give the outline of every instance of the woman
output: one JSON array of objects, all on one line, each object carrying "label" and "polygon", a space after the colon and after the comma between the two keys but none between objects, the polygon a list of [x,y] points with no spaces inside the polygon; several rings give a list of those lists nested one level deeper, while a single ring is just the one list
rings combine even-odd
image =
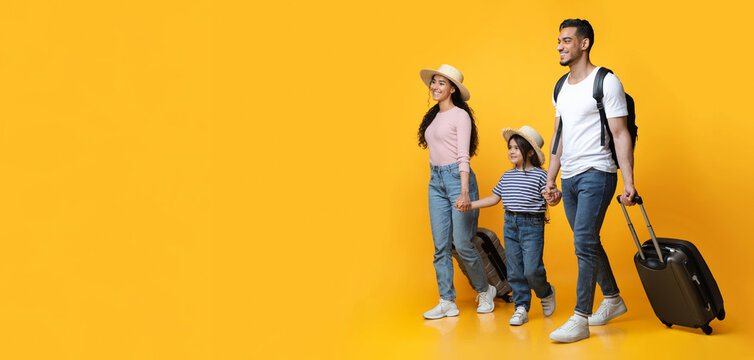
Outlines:
[{"label": "woman", "polygon": [[476,177],[470,168],[470,157],[475,154],[478,141],[476,127],[473,120],[472,111],[466,103],[470,96],[469,92],[462,83],[463,75],[451,65],[442,65],[436,70],[421,70],[420,77],[429,88],[432,97],[437,103],[424,115],[418,134],[420,147],[429,148],[431,175],[429,187],[429,210],[435,250],[434,263],[441,300],[437,306],[422,315],[429,320],[458,315],[459,311],[454,301],[456,296],[453,284],[453,265],[451,252],[453,244],[464,264],[473,288],[478,292],[478,313],[493,312],[496,289],[488,284],[480,256],[471,242],[476,230],[479,210],[470,211],[471,201],[479,199]]}]

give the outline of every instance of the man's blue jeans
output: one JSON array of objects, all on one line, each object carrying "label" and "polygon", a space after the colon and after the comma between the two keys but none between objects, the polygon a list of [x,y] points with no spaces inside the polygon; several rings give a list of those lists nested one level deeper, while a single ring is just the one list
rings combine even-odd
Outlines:
[{"label": "man's blue jeans", "polygon": [[[479,211],[478,209],[462,213],[455,209],[454,205],[461,192],[461,182],[457,163],[445,166],[431,166],[431,177],[429,185],[429,210],[435,251],[434,256],[434,263],[440,297],[445,300],[454,300],[456,295],[453,283],[453,270],[452,249],[453,245],[464,264],[468,274],[471,285],[478,292],[487,291],[488,283],[481,259],[475,247],[470,240],[476,233]],[[478,188],[474,172],[470,170],[469,179],[469,194],[471,201],[479,199]]]},{"label": "man's blue jeans", "polygon": [[523,306],[529,311],[531,299],[531,290],[535,291],[537,297],[543,298],[551,294],[550,285],[547,281],[543,262],[544,230],[544,213],[527,213],[506,211],[504,218],[504,244],[507,264],[508,280],[513,292],[512,298],[516,307]]},{"label": "man's blue jeans", "polygon": [[606,254],[600,240],[600,230],[608,207],[615,192],[617,180],[617,174],[600,171],[592,168],[583,173],[567,179],[562,179],[563,202],[567,218],[574,234],[574,243],[578,264],[577,295],[576,312],[586,315],[591,315],[594,300],[595,284],[599,284],[604,296],[611,296],[618,295],[619,291]]}]

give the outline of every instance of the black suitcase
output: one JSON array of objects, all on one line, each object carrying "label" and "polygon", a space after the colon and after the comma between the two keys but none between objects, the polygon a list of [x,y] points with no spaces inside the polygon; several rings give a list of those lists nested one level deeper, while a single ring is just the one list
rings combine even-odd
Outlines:
[{"label": "black suitcase", "polygon": [[[640,197],[636,195],[634,202],[639,205],[652,238],[641,245],[625,208],[621,202],[622,209],[635,242],[639,250],[633,258],[640,278],[648,298],[655,313],[662,323],[669,327],[677,325],[702,329],[705,334],[710,335],[713,329],[708,324],[715,318],[723,320],[725,316],[722,295],[710,270],[697,248],[690,242],[678,239],[656,237],[650,223]],[[617,200],[620,204],[620,195]]]},{"label": "black suitcase", "polygon": [[[507,281],[507,272],[504,248],[494,232],[485,228],[478,228],[476,234],[471,241],[475,246],[481,258],[488,279],[488,283],[496,288],[497,292],[496,297],[502,298],[506,302],[512,302],[511,288]],[[453,246],[452,253],[464,275],[468,276],[467,272],[463,263],[459,257]]]}]

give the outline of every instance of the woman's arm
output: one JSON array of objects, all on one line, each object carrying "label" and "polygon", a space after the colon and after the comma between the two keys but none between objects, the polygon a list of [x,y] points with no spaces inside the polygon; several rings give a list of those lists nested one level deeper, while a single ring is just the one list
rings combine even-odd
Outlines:
[{"label": "woman's arm", "polygon": [[455,208],[462,212],[470,211],[471,207],[471,201],[469,195],[469,172],[465,171],[459,171],[461,179],[461,193],[455,203]]},{"label": "woman's arm", "polygon": [[461,193],[455,203],[456,208],[461,212],[465,212],[471,210],[471,203],[469,195],[469,185],[470,157],[469,150],[470,148],[472,123],[470,116],[465,111],[461,111],[460,117],[456,119],[456,131],[457,153],[456,163],[457,162],[461,179]]}]

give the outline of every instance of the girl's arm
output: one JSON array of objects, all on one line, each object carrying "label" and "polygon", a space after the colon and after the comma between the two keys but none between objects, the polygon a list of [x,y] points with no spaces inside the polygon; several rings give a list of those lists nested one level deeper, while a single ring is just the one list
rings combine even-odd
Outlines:
[{"label": "girl's arm", "polygon": [[493,206],[497,204],[501,201],[501,197],[495,194],[493,194],[489,196],[479,200],[473,201],[471,204],[471,209],[476,209],[485,207],[489,207]]}]

